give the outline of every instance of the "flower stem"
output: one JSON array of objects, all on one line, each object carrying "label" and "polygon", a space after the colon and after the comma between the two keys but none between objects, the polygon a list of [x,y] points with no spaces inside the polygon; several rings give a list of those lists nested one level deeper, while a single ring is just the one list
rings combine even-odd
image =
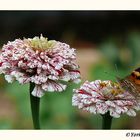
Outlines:
[{"label": "flower stem", "polygon": [[30,98],[31,108],[32,116],[34,127],[34,129],[40,129],[39,118],[39,112],[40,98],[33,96],[31,93],[33,90],[35,86],[35,84],[34,83],[30,83]]},{"label": "flower stem", "polygon": [[108,111],[106,114],[102,115],[102,129],[111,129],[112,119],[112,115],[111,117]]}]

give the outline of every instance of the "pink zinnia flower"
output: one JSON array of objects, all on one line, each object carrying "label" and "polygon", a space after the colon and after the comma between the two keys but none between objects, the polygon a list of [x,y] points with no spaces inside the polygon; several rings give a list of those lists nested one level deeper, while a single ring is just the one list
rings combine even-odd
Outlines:
[{"label": "pink zinnia flower", "polygon": [[118,83],[114,83],[110,81],[105,81],[97,80],[93,82],[89,82],[87,81],[79,88],[81,89],[76,89],[74,90],[74,94],[72,100],[72,104],[73,106],[77,106],[80,109],[82,109],[94,114],[104,114],[108,112],[110,112],[110,115],[116,118],[120,117],[120,115],[125,113],[130,116],[135,116],[136,114],[135,109],[138,110],[140,110],[140,105],[136,100],[134,96],[128,92],[123,90]]},{"label": "pink zinnia flower", "polygon": [[52,92],[56,91],[60,92],[66,89],[66,85],[61,82],[64,81],[79,82],[80,80],[80,73],[78,69],[78,65],[75,63],[76,57],[75,49],[71,48],[70,47],[70,46],[64,43],[58,42],[60,41],[51,40],[49,41],[41,35],[41,37],[34,37],[32,40],[31,38],[20,40],[22,39],[16,39],[15,41],[9,42],[5,45],[4,45],[0,54],[0,73],[6,74],[5,75],[5,79],[10,83],[11,83],[15,80],[16,80],[21,84],[29,83],[31,82],[35,84],[35,88],[32,92],[33,96],[40,97],[44,95],[44,91],[48,91]]}]

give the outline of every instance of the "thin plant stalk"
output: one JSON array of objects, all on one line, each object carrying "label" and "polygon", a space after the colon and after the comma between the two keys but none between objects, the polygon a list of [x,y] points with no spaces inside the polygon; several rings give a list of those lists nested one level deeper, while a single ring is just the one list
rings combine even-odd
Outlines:
[{"label": "thin plant stalk", "polygon": [[111,129],[112,121],[112,115],[111,117],[108,111],[106,114],[102,115],[102,129]]},{"label": "thin plant stalk", "polygon": [[30,99],[31,107],[32,117],[33,121],[34,129],[40,129],[39,114],[40,99],[40,98],[33,96],[31,93],[33,90],[35,86],[35,84],[34,83],[30,83]]}]

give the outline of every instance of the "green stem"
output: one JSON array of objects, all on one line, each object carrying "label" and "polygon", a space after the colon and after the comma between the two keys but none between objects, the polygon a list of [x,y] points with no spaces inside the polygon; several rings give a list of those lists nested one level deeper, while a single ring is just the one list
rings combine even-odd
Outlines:
[{"label": "green stem", "polygon": [[31,108],[32,116],[34,127],[34,129],[40,129],[39,116],[39,110],[40,102],[40,98],[33,96],[31,93],[33,90],[35,86],[35,84],[34,83],[30,83],[30,98]]},{"label": "green stem", "polygon": [[106,114],[102,115],[102,129],[111,129],[112,119],[112,115],[111,117],[108,111]]}]

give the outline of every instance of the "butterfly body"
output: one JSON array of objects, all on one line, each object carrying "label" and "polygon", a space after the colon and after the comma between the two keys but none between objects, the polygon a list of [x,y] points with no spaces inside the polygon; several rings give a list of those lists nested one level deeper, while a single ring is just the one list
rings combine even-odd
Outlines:
[{"label": "butterfly body", "polygon": [[135,70],[129,75],[122,79],[118,77],[117,78],[118,81],[122,88],[127,91],[133,94],[138,95],[140,94],[140,68],[138,68]]}]

